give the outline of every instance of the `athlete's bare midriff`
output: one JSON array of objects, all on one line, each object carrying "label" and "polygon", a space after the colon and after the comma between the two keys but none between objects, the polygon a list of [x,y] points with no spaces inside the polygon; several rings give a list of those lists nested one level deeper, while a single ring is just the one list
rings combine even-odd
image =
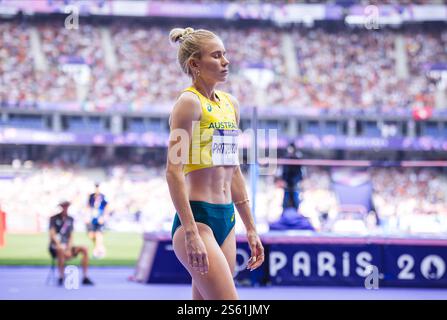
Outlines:
[{"label": "athlete's bare midriff", "polygon": [[233,166],[214,166],[216,167],[205,168],[190,172],[186,176],[186,180],[189,200],[203,201],[215,204],[227,204],[232,201],[231,194],[231,183],[235,167]]}]

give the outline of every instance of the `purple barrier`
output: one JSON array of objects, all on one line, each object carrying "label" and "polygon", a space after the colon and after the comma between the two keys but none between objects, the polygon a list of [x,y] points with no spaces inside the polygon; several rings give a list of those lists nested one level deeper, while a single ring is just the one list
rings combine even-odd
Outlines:
[{"label": "purple barrier", "polygon": [[[361,288],[384,287],[408,287],[447,288],[447,282],[447,243],[447,239],[388,237],[355,237],[335,235],[326,235],[315,233],[270,233],[261,235],[266,254],[262,267],[250,273],[245,268],[250,255],[244,235],[237,235],[237,246],[235,276],[236,283],[245,285],[268,284],[275,286],[295,285],[300,286],[320,285],[325,286],[353,286]],[[191,283],[191,277],[175,256],[170,235],[161,233],[144,233],[144,241],[136,267],[135,273],[137,281],[145,283]]]},{"label": "purple barrier", "polygon": [[[82,133],[66,132],[60,133],[49,131],[7,127],[5,128],[0,128],[0,144],[38,144],[61,145],[111,145],[144,146],[152,147],[157,146],[167,146],[168,136],[168,132],[127,133],[120,135],[115,135],[111,133]],[[333,136],[329,135],[323,136],[309,135],[305,135],[295,139],[295,145],[299,148],[322,149],[335,149],[358,150],[378,149],[385,150],[430,150],[443,151],[447,150],[447,137],[443,138],[426,137],[414,138],[372,138]],[[289,140],[286,136],[279,136],[276,141],[268,140],[268,131],[266,135],[259,135],[259,148],[284,148],[287,144]],[[246,148],[251,145],[250,134],[244,133],[241,137],[241,147]]]},{"label": "purple barrier", "polygon": [[441,138],[430,137],[408,138],[381,138],[359,137],[348,137],[329,135],[320,136],[314,135],[305,135],[294,140],[297,148],[324,149],[336,149],[359,150],[377,149],[384,150],[447,150],[447,137]]}]

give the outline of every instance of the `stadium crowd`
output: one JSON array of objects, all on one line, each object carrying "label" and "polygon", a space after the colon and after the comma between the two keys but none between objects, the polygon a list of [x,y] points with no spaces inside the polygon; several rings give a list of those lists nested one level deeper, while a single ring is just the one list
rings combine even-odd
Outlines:
[{"label": "stadium crowd", "polygon": [[[296,108],[316,108],[333,110],[359,108],[365,110],[380,110],[385,111],[422,105],[434,106],[434,85],[426,77],[427,69],[432,64],[447,61],[447,31],[393,31],[385,29],[376,31],[360,30],[326,30],[318,28],[307,29],[279,30],[268,28],[232,28],[212,27],[226,45],[231,71],[229,81],[221,87],[230,92],[239,99],[242,105],[252,105],[256,102],[254,95],[256,88],[246,75],[247,68],[260,66],[272,72],[274,79],[267,85],[264,105],[269,106],[284,106]],[[168,41],[169,28],[148,26],[120,21],[106,27],[82,23],[77,30],[69,30],[54,22],[23,24],[15,22],[0,22],[0,82],[0,102],[2,106],[39,108],[49,104],[67,105],[84,110],[104,110],[118,107],[122,110],[142,110],[155,106],[170,107],[180,91],[189,84],[188,76],[182,75],[176,60],[176,50]],[[402,58],[396,52],[395,44],[398,36],[404,39],[409,77],[400,76],[396,70],[397,60]],[[291,39],[294,46],[294,52],[287,52],[284,45],[284,37]],[[37,30],[40,46],[31,41],[32,30]],[[46,63],[36,63],[38,56],[43,56]],[[290,59],[295,66],[296,72],[290,72]]]}]

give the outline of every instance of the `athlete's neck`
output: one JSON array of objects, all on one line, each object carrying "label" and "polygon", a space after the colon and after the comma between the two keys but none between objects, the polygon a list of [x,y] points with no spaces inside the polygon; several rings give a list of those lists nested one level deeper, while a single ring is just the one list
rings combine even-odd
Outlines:
[{"label": "athlete's neck", "polygon": [[213,101],[217,102],[219,100],[218,99],[215,94],[215,84],[211,85],[208,85],[202,82],[198,81],[194,81],[193,85],[197,91],[198,91],[204,96],[210,100]]}]

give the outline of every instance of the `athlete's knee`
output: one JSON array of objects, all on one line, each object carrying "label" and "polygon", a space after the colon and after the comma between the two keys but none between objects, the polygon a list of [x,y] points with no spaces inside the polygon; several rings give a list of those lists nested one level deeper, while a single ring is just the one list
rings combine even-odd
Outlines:
[{"label": "athlete's knee", "polygon": [[84,256],[87,256],[88,252],[88,249],[84,246],[80,246],[76,248],[76,254],[80,254],[79,253]]},{"label": "athlete's knee", "polygon": [[57,250],[56,248],[56,253],[57,257],[64,257],[65,255],[65,250],[62,248],[58,248]]}]

